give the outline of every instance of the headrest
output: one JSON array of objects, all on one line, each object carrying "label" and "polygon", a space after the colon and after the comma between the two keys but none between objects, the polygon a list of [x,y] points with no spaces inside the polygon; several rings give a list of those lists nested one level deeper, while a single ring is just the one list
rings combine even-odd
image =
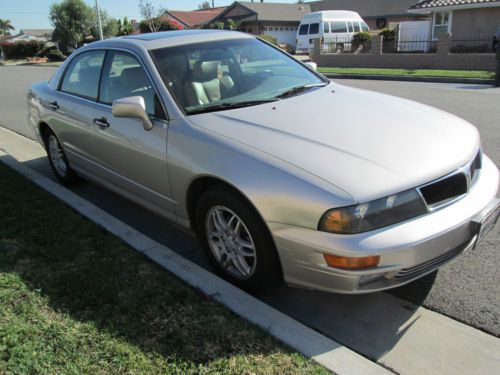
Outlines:
[{"label": "headrest", "polygon": [[133,67],[124,69],[121,73],[120,82],[122,89],[127,90],[133,90],[138,88],[150,86],[148,80],[142,67],[138,66],[139,67]]},{"label": "headrest", "polygon": [[193,79],[196,81],[208,81],[213,79],[218,78],[219,74],[220,66],[220,61],[197,61],[194,66],[193,71]]}]

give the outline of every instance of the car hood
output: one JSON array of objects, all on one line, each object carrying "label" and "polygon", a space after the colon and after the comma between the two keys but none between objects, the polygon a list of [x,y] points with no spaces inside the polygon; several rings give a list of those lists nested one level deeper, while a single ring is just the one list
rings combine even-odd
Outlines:
[{"label": "car hood", "polygon": [[331,83],[324,87],[272,103],[238,109],[194,115],[189,117],[193,123],[211,131],[245,144],[282,160],[325,180],[353,196],[360,203],[415,187],[450,173],[472,160],[479,146],[479,136],[476,128],[460,118],[439,110],[412,101]]}]

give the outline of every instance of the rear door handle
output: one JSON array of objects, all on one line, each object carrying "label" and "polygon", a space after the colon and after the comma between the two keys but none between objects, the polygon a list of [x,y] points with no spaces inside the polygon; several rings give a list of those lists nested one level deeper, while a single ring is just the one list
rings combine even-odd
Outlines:
[{"label": "rear door handle", "polygon": [[101,127],[109,127],[110,125],[106,118],[102,117],[103,118],[97,118],[93,120],[94,123]]},{"label": "rear door handle", "polygon": [[54,110],[58,110],[59,109],[59,105],[58,105],[57,101],[52,101],[54,102],[49,102],[48,106],[52,109]]}]

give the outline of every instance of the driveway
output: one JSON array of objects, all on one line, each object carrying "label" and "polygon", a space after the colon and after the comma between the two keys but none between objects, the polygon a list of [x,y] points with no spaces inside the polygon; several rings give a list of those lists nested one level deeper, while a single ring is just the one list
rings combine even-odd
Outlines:
[{"label": "driveway", "polygon": [[[500,256],[498,249],[499,230],[495,229],[475,251],[464,254],[435,274],[389,293],[382,293],[366,296],[345,296],[299,290],[280,285],[258,296],[268,303],[360,352],[371,358],[380,358],[400,341],[400,325],[415,309],[414,305],[401,303],[394,295],[448,316],[496,336],[500,336],[500,308],[499,277]],[[479,127],[483,142],[483,147],[498,166],[500,159],[500,134],[497,121],[500,117],[500,90],[467,85],[432,84],[423,83],[341,80],[340,83],[409,98],[449,111],[470,121]],[[196,240],[159,217],[108,191],[90,183],[85,183],[73,189],[78,194],[140,231],[203,266],[208,267]],[[26,125],[25,91],[33,81],[50,78],[55,69],[45,67],[0,67],[0,81],[3,89],[0,95],[0,124],[24,135],[33,136]],[[53,179],[45,157],[32,161],[29,165]],[[358,326],[354,328],[341,325],[351,316],[357,319]],[[381,316],[386,317],[379,327],[371,324]],[[387,316],[386,306],[394,306],[394,315]],[[371,341],[360,344],[358,339],[370,337]]]}]

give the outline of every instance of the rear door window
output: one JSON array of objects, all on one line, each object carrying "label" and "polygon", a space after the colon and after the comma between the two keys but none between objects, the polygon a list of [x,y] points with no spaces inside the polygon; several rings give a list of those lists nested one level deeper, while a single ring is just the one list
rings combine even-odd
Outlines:
[{"label": "rear door window", "polygon": [[347,31],[346,22],[342,21],[333,21],[335,22],[331,22],[331,32],[334,33],[346,33]]},{"label": "rear door window", "polygon": [[309,32],[310,36],[312,34],[318,34],[319,32],[319,23],[312,23],[314,24],[310,24]]},{"label": "rear door window", "polygon": [[307,35],[308,33],[309,25],[307,24],[303,24],[302,26],[301,24],[299,31],[299,35]]},{"label": "rear door window", "polygon": [[60,87],[60,90],[67,93],[93,100],[97,100],[99,79],[105,55],[105,51],[99,50],[101,51],[95,51],[85,52],[75,57],[71,62],[65,73],[63,80]]},{"label": "rear door window", "polygon": [[367,32],[370,30],[368,25],[366,23],[362,22],[361,25],[361,27],[362,31]]},{"label": "rear door window", "polygon": [[360,27],[359,22],[356,22],[355,20],[354,25],[354,32],[360,32]]}]

